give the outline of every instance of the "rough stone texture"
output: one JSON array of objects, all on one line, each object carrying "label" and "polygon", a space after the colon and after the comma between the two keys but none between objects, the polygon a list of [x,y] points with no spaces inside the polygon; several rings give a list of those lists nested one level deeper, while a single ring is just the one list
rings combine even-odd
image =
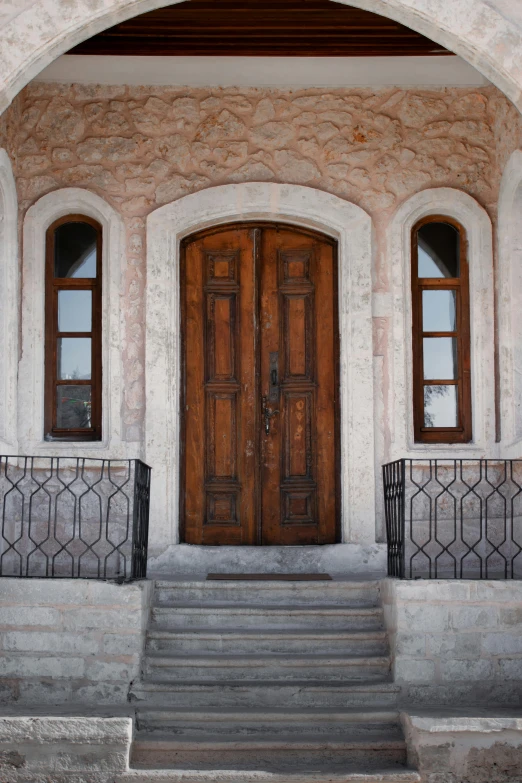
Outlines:
[{"label": "rough stone texture", "polygon": [[488,715],[475,710],[469,710],[462,715],[455,715],[440,713],[403,713],[401,717],[408,746],[408,761],[418,768],[424,783],[519,783],[521,779],[522,759],[522,722],[520,718],[492,713]]},{"label": "rough stone texture", "polygon": [[385,619],[389,635],[395,681],[403,687],[403,701],[407,704],[453,705],[466,704],[518,704],[522,693],[522,583],[518,581],[484,581],[426,580],[404,581],[386,579],[381,582]]},{"label": "rough stone texture", "polygon": [[[125,703],[129,686],[138,673],[148,612],[151,583],[145,582],[121,585],[105,582],[62,579],[8,580],[0,581],[0,703],[37,704],[83,703],[96,705]],[[0,746],[3,727],[0,723]]]},{"label": "rough stone texture", "polygon": [[305,184],[330,192],[364,207],[375,220],[377,251],[374,278],[377,292],[390,288],[384,250],[384,231],[396,206],[421,188],[447,186],[466,190],[494,215],[500,178],[500,165],[522,138],[520,116],[496,88],[412,90],[395,88],[379,90],[298,90],[153,88],[32,83],[16,98],[5,119],[5,138],[14,166],[22,216],[41,195],[61,187],[76,186],[90,189],[107,199],[124,217],[127,233],[127,253],[124,361],[126,394],[123,415],[127,440],[141,440],[144,409],[143,318],[145,216],[155,208],[187,194],[217,184],[258,180]]},{"label": "rough stone texture", "polygon": [[109,783],[114,780],[116,775],[127,770],[132,732],[132,717],[117,718],[53,716],[30,717],[6,715],[0,717],[0,778],[3,783],[90,783]]}]

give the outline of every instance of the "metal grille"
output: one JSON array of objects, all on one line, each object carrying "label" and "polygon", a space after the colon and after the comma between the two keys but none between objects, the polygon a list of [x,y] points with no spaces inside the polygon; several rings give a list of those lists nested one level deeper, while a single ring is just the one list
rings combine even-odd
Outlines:
[{"label": "metal grille", "polygon": [[0,545],[0,576],[27,577],[118,579],[127,581],[146,577],[150,484],[151,469],[140,460],[116,460],[58,457],[0,456],[0,495],[2,518]]},{"label": "metal grille", "polygon": [[494,460],[402,459],[383,466],[384,499],[388,549],[388,575],[399,578],[522,579],[522,460]]}]

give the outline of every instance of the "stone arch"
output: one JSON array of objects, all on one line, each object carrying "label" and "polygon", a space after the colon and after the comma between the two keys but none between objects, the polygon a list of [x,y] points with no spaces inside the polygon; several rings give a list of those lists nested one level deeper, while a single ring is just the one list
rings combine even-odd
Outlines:
[{"label": "stone arch", "polygon": [[213,225],[251,219],[273,220],[315,229],[337,239],[339,256],[339,312],[340,340],[342,534],[344,543],[371,544],[375,543],[373,397],[371,284],[371,219],[361,208],[336,196],[309,187],[258,182],[217,186],[185,196],[152,212],[147,221],[146,375],[145,459],[153,467],[155,491],[151,494],[151,553],[153,557],[178,541],[180,347],[179,257],[180,241],[183,237]]},{"label": "stone arch", "polygon": [[[124,261],[124,228],[121,216],[100,196],[80,188],[64,188],[52,192],[40,198],[27,212],[23,226],[22,348],[18,380],[18,405],[20,413],[18,429],[19,443],[23,453],[35,455],[61,456],[72,449],[76,456],[95,457],[110,453],[110,457],[115,459],[136,457],[136,444],[127,444],[122,441],[121,411],[123,388],[123,375],[121,349],[122,342],[120,313],[121,283],[121,272]],[[43,438],[44,373],[45,237],[47,228],[57,219],[71,213],[83,214],[93,218],[101,224],[103,230],[102,281],[102,359],[103,373],[102,396],[102,441],[78,443],[64,442],[45,442]]]},{"label": "stone arch", "polygon": [[19,285],[20,275],[18,261],[18,206],[16,188],[10,159],[5,149],[0,149],[0,329],[2,336],[2,348],[0,352],[0,447],[3,453],[16,453],[17,445],[16,418],[16,397],[19,319]]},{"label": "stone arch", "polygon": [[[495,435],[494,332],[494,293],[492,227],[489,216],[476,200],[462,191],[451,188],[433,188],[416,193],[404,202],[394,214],[389,230],[389,253],[392,277],[393,344],[394,348],[392,385],[395,391],[394,409],[388,418],[394,422],[393,447],[393,458],[406,457],[419,458],[424,453],[432,455],[451,453],[452,457],[480,457],[486,453],[493,456],[496,452]],[[411,353],[412,349],[411,282],[411,230],[418,220],[431,214],[446,215],[459,221],[466,231],[468,243],[470,302],[473,439],[471,443],[455,445],[415,443],[413,435],[413,394]]]},{"label": "stone arch", "polygon": [[[16,94],[48,64],[79,42],[121,21],[180,0],[101,0],[95,4],[62,0],[19,0],[17,11],[6,9],[0,31],[0,69],[3,75],[3,83],[0,92],[0,111],[4,111]],[[337,1],[392,18],[431,38],[461,56],[485,75],[517,105],[522,109],[522,71],[513,56],[513,52],[522,51],[522,29],[497,8],[492,0],[461,0],[457,3],[445,0],[338,0]]]},{"label": "stone arch", "polygon": [[520,317],[522,302],[522,150],[515,150],[509,159],[504,170],[500,187],[498,211],[498,300],[500,401],[501,405],[501,438],[503,447],[508,449],[509,456],[519,457],[522,438],[522,321]]}]

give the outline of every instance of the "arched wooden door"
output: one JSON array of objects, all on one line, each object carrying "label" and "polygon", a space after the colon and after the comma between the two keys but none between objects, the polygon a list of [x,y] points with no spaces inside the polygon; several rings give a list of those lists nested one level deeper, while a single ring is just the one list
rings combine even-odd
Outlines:
[{"label": "arched wooden door", "polygon": [[181,274],[182,338],[181,514],[182,538],[186,543],[216,545],[296,545],[333,543],[337,540],[339,507],[338,450],[338,328],[336,243],[328,237],[288,226],[264,224],[233,224],[201,233],[183,241]]}]

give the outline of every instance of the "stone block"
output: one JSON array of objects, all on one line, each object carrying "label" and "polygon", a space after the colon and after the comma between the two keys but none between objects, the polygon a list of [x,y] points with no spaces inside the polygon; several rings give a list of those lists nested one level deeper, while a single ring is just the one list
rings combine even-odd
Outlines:
[{"label": "stone block", "polygon": [[503,658],[498,661],[500,678],[508,680],[514,680],[522,682],[522,657],[518,658]]},{"label": "stone block", "polygon": [[73,681],[41,679],[39,680],[31,680],[23,679],[19,681],[19,694],[18,703],[23,704],[32,705],[36,704],[43,705],[50,705],[70,703],[73,699]]},{"label": "stone block", "polygon": [[522,634],[522,605],[510,608],[501,608],[499,615],[499,626],[517,627]]},{"label": "stone block", "polygon": [[518,635],[503,633],[491,633],[482,635],[482,646],[485,653],[492,655],[506,655],[514,653],[522,655],[522,635]]},{"label": "stone block", "polygon": [[427,634],[427,643],[429,652],[434,656],[438,656],[445,657],[449,655],[452,658],[460,659],[480,657],[482,636],[478,633],[463,633],[431,634]]},{"label": "stone block", "polygon": [[496,581],[483,580],[472,583],[472,600],[485,601],[489,602],[516,603],[520,604],[522,601],[522,583],[515,580],[501,581]]},{"label": "stone block", "polygon": [[426,634],[411,634],[401,633],[396,635],[394,650],[396,655],[402,655],[410,657],[424,657],[426,653]]},{"label": "stone block", "polygon": [[406,602],[413,601],[454,602],[466,601],[470,599],[471,591],[473,583],[468,581],[446,580],[424,580],[406,581],[400,582],[397,586],[397,600]]},{"label": "stone block", "polygon": [[103,682],[84,684],[77,684],[73,685],[72,701],[75,703],[83,703],[97,705],[126,704],[130,682],[112,682]]},{"label": "stone block", "polygon": [[143,639],[141,634],[106,634],[103,638],[103,653],[107,655],[114,655],[116,656],[141,654],[143,647]]},{"label": "stone block", "polygon": [[475,660],[469,660],[446,658],[440,660],[440,669],[442,681],[453,681],[457,682],[462,681],[476,681],[481,682],[490,678],[493,676],[494,668],[492,661],[483,659]]},{"label": "stone block", "polygon": [[92,630],[103,632],[110,630],[139,630],[142,626],[142,617],[141,612],[129,608],[123,609],[118,609],[81,608],[73,610],[66,609],[63,613],[63,628],[67,631],[75,631],[84,632]]},{"label": "stone block", "polygon": [[435,665],[433,661],[420,659],[410,659],[404,659],[396,660],[394,674],[395,681],[399,683],[407,682],[414,683],[432,683],[435,679]]},{"label": "stone block", "polygon": [[122,663],[118,661],[106,661],[94,660],[91,662],[87,662],[86,671],[86,675],[89,680],[93,682],[97,682],[111,680],[129,682],[138,674],[139,668],[139,656],[136,656],[134,662]]},{"label": "stone block", "polygon": [[92,602],[89,592],[89,584],[86,580],[60,579],[37,579],[25,580],[11,579],[0,582],[0,599],[3,604],[14,604],[34,607],[39,605],[46,606],[59,606],[65,604],[88,604]]},{"label": "stone block", "polygon": [[65,657],[47,657],[41,656],[37,657],[22,655],[2,655],[0,659],[0,676],[15,677],[50,677],[60,679],[83,677],[85,672],[85,663],[83,658]]},{"label": "stone block", "polygon": [[78,655],[93,655],[99,652],[100,642],[92,636],[84,634],[35,632],[6,632],[3,637],[3,649],[9,651],[39,652],[50,653],[74,653]]},{"label": "stone block", "polygon": [[496,628],[501,622],[499,612],[491,609],[491,607],[483,606],[469,605],[458,608],[451,609],[451,628],[456,631],[489,629]]},{"label": "stone block", "polygon": [[57,609],[49,608],[42,608],[35,606],[0,606],[0,626],[16,626],[20,627],[31,626],[36,626],[59,627],[61,620],[61,614]]},{"label": "stone block", "polygon": [[429,630],[433,632],[440,632],[449,630],[450,626],[450,609],[445,606],[425,604],[426,605],[417,605],[413,604],[398,608],[397,630],[403,632],[418,633]]}]

